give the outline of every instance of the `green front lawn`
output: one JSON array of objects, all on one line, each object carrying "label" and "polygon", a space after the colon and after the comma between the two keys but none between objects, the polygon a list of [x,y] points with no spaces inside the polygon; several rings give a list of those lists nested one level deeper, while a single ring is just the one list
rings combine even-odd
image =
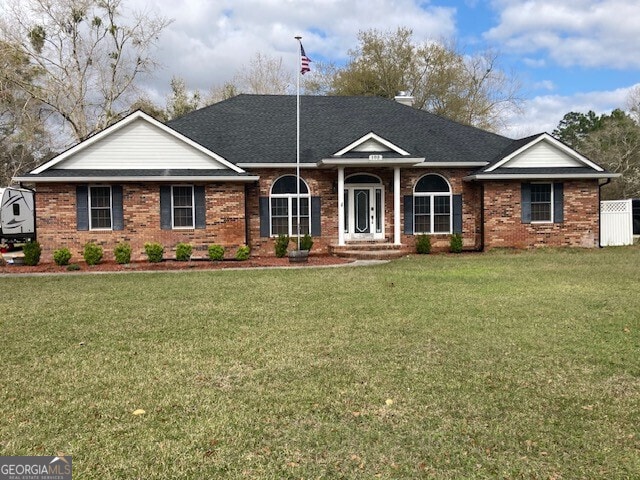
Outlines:
[{"label": "green front lawn", "polygon": [[74,478],[451,478],[638,479],[640,471],[640,249],[635,248],[411,257],[382,266],[358,268],[130,274],[1,278],[0,403],[0,455],[73,455]]}]

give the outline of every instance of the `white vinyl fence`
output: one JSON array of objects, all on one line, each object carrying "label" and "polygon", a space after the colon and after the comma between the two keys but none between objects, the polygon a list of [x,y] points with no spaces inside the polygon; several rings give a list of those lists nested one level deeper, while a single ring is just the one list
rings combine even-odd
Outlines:
[{"label": "white vinyl fence", "polygon": [[601,246],[620,246],[633,244],[633,224],[632,201],[630,198],[629,200],[601,201]]}]

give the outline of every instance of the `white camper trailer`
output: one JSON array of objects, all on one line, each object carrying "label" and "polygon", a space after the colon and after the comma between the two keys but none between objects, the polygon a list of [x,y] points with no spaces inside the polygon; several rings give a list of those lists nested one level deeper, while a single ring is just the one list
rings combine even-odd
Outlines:
[{"label": "white camper trailer", "polygon": [[32,190],[14,187],[8,187],[4,188],[0,188],[0,242],[6,242],[11,243],[31,240],[35,240],[35,223],[34,200],[34,193]]}]

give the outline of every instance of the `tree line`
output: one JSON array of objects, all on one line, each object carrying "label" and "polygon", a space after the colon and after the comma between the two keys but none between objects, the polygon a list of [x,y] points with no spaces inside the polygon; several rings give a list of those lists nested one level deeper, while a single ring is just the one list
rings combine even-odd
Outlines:
[{"label": "tree line", "polygon": [[[183,78],[173,76],[165,105],[157,105],[140,90],[140,81],[153,75],[158,65],[152,54],[157,41],[171,20],[148,11],[137,12],[129,10],[124,0],[10,0],[0,19],[0,185],[8,185],[12,176],[28,171],[70,145],[82,141],[139,108],[163,122],[176,118],[196,109],[243,93],[264,94],[292,94],[296,75],[279,59],[257,51],[248,64],[235,73],[232,79],[205,92],[189,89]],[[411,29],[401,27],[390,31],[368,30],[359,32],[357,45],[349,51],[347,63],[340,66],[331,63],[313,62],[313,73],[302,78],[302,93],[314,95],[370,95],[392,98],[402,91],[414,97],[414,106],[461,123],[493,131],[503,128],[507,114],[522,109],[521,87],[516,75],[501,68],[499,55],[496,51],[464,52],[454,42],[415,39]],[[568,113],[554,133],[560,139],[611,170],[624,172],[625,176],[615,193],[640,196],[632,176],[639,159],[630,144],[639,121],[636,108],[631,115],[620,110],[607,115]]]}]

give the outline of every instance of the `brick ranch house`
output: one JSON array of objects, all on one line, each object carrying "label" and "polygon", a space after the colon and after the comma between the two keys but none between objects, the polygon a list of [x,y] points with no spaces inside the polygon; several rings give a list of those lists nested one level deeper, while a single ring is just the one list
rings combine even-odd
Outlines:
[{"label": "brick ranch house", "polygon": [[[416,234],[431,234],[433,249],[447,249],[452,233],[461,233],[465,250],[481,250],[502,247],[527,248],[542,246],[599,247],[599,197],[601,185],[615,176],[546,133],[515,140],[457,123],[406,105],[408,97],[398,97],[396,101],[373,97],[336,97],[302,96],[301,100],[300,149],[301,232],[314,235],[314,252],[338,253],[354,248],[414,251]],[[89,240],[103,245],[108,259],[117,243],[125,241],[133,245],[133,259],[144,259],[144,242],[159,242],[165,246],[167,259],[179,241],[192,244],[195,256],[205,257],[208,244],[221,244],[231,255],[239,245],[248,244],[254,255],[274,255],[274,237],[282,233],[292,235],[297,233],[296,170],[296,96],[240,95],[163,124],[138,111],[15,180],[36,185],[36,235],[43,247],[43,261],[51,260],[53,251],[66,245],[78,257]]]}]

